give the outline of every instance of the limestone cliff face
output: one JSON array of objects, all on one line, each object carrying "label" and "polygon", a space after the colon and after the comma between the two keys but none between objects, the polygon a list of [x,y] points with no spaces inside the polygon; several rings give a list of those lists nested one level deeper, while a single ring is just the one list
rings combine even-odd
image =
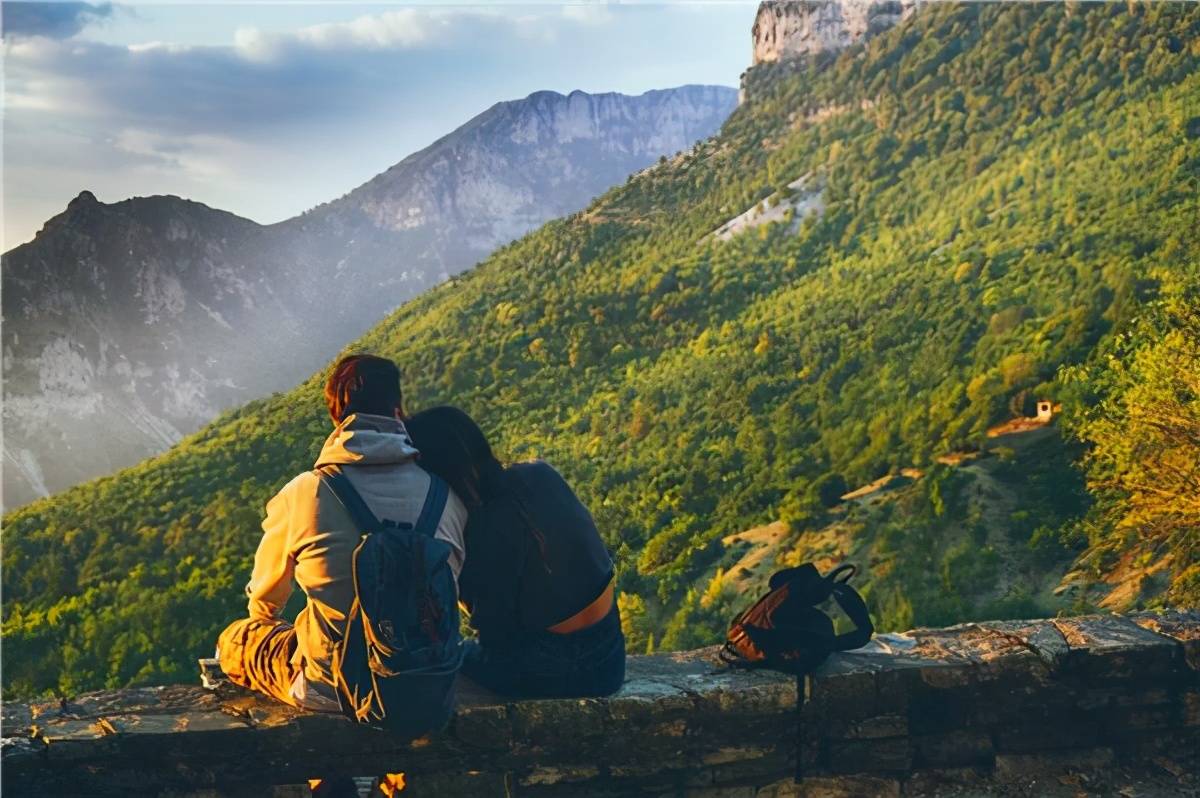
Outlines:
[{"label": "limestone cliff face", "polygon": [[913,13],[922,0],[764,0],[759,7],[753,29],[753,65],[845,48],[895,25]]},{"label": "limestone cliff face", "polygon": [[737,103],[734,88],[686,86],[639,95],[540,92],[518,101],[500,103],[418,153],[413,154],[347,195],[278,224],[266,226],[175,197],[147,197],[106,204],[85,190],[30,241],[3,255],[3,504],[8,509],[158,454],[226,408],[298,383],[408,298],[485,258],[492,250],[556,217],[580,210],[595,196],[656,161],[715,133]]}]

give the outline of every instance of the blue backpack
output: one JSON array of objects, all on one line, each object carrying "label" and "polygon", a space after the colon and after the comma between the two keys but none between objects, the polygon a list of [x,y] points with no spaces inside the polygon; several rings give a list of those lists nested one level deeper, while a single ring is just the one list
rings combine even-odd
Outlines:
[{"label": "blue backpack", "polygon": [[456,585],[449,563],[450,545],[434,536],[448,497],[447,483],[433,475],[421,514],[414,525],[377,519],[341,470],[330,466],[317,471],[364,535],[353,553],[353,579],[355,594],[340,647],[335,651],[332,664],[342,713],[360,722],[376,724],[413,739],[443,727],[454,710],[454,685],[462,659]]}]

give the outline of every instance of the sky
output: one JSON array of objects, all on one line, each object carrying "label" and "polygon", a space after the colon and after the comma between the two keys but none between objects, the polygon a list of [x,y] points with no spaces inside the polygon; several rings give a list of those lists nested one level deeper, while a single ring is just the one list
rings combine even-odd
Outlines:
[{"label": "sky", "polygon": [[3,252],[29,239],[84,188],[105,202],[153,194],[176,194],[268,224],[340,196],[500,101],[517,99],[539,90],[637,93],[691,83],[735,86],[750,61],[755,0],[642,3],[360,3],[354,2],[158,3],[0,2],[0,28],[3,32]]}]

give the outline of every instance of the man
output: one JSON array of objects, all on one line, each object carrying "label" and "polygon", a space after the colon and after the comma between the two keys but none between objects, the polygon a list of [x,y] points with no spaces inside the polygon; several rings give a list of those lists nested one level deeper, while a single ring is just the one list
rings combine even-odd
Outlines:
[{"label": "man", "polygon": [[[331,655],[342,634],[355,595],[352,577],[352,557],[362,534],[325,483],[312,471],[295,476],[269,503],[251,578],[246,587],[249,617],[232,623],[220,636],[217,647],[222,669],[232,682],[259,691],[288,704],[313,710],[338,711]],[[325,384],[325,400],[335,428],[323,446],[315,466],[338,465],[376,517],[402,523],[416,523],[430,486],[430,476],[416,464],[417,454],[403,425],[399,370],[391,360],[371,355],[354,355],[339,360]],[[450,566],[457,581],[465,551],[463,532],[468,515],[463,503],[451,491],[434,535],[451,545]],[[292,625],[279,617],[292,591],[293,578],[307,595],[307,604]]]}]

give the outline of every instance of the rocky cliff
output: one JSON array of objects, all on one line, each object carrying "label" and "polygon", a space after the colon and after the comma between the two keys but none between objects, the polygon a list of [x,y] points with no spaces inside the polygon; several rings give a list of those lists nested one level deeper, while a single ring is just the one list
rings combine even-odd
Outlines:
[{"label": "rocky cliff", "polygon": [[295,384],[404,301],[480,260],[495,248],[558,216],[573,212],[628,175],[715,132],[737,102],[733,88],[687,86],[637,95],[538,92],[523,100],[501,103],[350,193],[299,216],[268,227],[176,197],[147,197],[107,205],[85,190],[31,240],[3,255],[4,503],[7,509],[125,466],[163,450],[228,407]]},{"label": "rocky cliff", "polygon": [[895,25],[915,11],[921,0],[766,0],[760,4],[753,28],[753,65],[845,48]]}]

